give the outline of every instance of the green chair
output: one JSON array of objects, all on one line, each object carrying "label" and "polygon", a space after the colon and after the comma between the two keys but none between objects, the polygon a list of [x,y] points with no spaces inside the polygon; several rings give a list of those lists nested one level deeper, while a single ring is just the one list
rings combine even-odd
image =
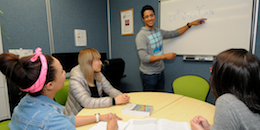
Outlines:
[{"label": "green chair", "polygon": [[184,76],[178,77],[178,78],[174,80],[172,85],[175,94],[179,94],[190,97],[204,101],[205,101],[206,98],[208,94],[209,90],[209,83],[203,78],[199,76],[193,75],[186,75]]},{"label": "green chair", "polygon": [[1,121],[0,124],[0,130],[10,130],[8,126],[8,123],[12,120],[9,119],[7,120]]},{"label": "green chair", "polygon": [[65,106],[67,99],[69,91],[69,79],[66,79],[64,83],[64,87],[59,90],[56,94],[54,98],[55,98],[55,101],[64,106]]}]

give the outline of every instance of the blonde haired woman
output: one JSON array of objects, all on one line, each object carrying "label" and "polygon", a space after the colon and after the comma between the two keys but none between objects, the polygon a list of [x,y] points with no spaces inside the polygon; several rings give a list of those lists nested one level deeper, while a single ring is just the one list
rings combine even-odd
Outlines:
[{"label": "blonde haired woman", "polygon": [[[102,67],[102,63],[100,59],[101,58],[100,53],[95,49],[91,48],[89,49],[85,49],[81,50],[78,56],[78,59],[79,65],[76,66],[71,70],[70,75],[71,75],[69,83],[69,94],[65,107],[64,115],[76,115],[81,109],[86,108],[97,108],[106,107],[118,104],[124,104],[129,102],[130,98],[127,94],[124,94],[118,90],[114,88],[101,72],[100,72]],[[109,97],[103,97],[103,90],[107,95],[108,93]]]}]

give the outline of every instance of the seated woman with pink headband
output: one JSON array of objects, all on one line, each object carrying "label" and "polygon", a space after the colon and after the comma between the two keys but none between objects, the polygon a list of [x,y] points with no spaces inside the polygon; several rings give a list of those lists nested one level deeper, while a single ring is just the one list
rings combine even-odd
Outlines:
[{"label": "seated woman with pink headband", "polygon": [[[75,129],[75,126],[80,126],[96,122],[96,116],[67,116],[63,115],[64,107],[54,101],[54,97],[56,93],[64,86],[65,76],[65,72],[62,67],[59,61],[55,58],[51,56],[42,54],[41,48],[37,48],[33,56],[22,57],[21,59],[16,55],[9,53],[4,53],[0,55],[0,70],[7,78],[18,86],[19,86],[20,90],[28,93],[25,97],[21,99],[20,103],[15,107],[9,127],[11,129],[21,129],[25,130],[27,129],[31,130],[38,129],[36,130],[57,129]],[[98,120],[104,121],[108,121],[107,130],[114,130],[118,128],[116,121],[116,119],[122,119],[116,116],[109,117],[110,114],[105,115],[100,115]]]}]

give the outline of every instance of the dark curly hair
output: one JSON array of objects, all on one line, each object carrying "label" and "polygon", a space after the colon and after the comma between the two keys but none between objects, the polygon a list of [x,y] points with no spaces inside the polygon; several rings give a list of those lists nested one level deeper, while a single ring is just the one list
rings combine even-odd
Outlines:
[{"label": "dark curly hair", "polygon": [[145,16],[143,16],[145,11],[148,10],[152,10],[154,13],[155,14],[153,7],[149,5],[146,5],[142,8],[141,13],[142,18]]}]

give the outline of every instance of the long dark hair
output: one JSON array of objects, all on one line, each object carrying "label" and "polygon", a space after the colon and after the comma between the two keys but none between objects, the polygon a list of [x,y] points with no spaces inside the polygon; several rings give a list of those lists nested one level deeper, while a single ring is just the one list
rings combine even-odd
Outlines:
[{"label": "long dark hair", "polygon": [[[29,87],[35,83],[38,78],[41,68],[41,63],[39,59],[34,62],[32,62],[29,60],[33,57],[32,55],[30,56],[22,57],[20,60],[18,55],[16,55],[9,53],[4,53],[0,55],[0,69],[2,73],[6,76],[6,78],[19,87],[23,89],[25,89]],[[45,84],[55,79],[55,73],[56,71],[52,65],[53,63],[53,57],[48,55],[45,55],[47,61],[48,67],[47,75]],[[33,93],[29,93],[30,95],[35,96],[41,95],[42,91],[38,91],[40,92]]]},{"label": "long dark hair", "polygon": [[214,94],[217,98],[223,94],[228,93],[230,93],[234,95],[239,99],[244,102],[251,111],[255,113],[260,113],[260,62],[258,58],[254,55],[244,49],[231,49],[223,52],[216,56],[216,58],[214,62],[213,67],[212,73],[210,79],[210,84]]}]

